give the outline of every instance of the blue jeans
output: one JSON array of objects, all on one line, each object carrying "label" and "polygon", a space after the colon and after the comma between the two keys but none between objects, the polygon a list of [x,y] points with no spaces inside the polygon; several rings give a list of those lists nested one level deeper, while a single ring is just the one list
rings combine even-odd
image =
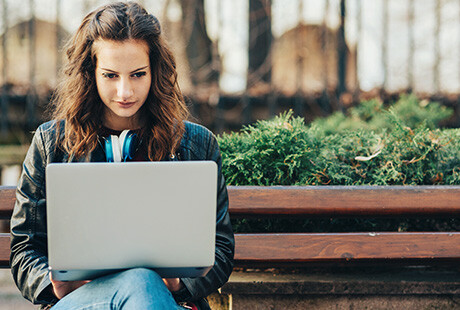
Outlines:
[{"label": "blue jeans", "polygon": [[183,309],[175,301],[159,275],[152,270],[144,268],[135,268],[118,273],[105,276],[94,280],[84,285],[62,298],[57,304],[52,307],[52,310],[64,310],[79,309],[94,310],[98,309],[102,310],[121,309],[125,310],[152,309]]}]

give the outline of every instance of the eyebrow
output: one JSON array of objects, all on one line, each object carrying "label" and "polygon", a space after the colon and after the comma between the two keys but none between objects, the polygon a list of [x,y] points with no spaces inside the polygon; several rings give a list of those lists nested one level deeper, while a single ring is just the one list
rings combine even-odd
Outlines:
[{"label": "eyebrow", "polygon": [[[150,66],[146,66],[139,68],[132,71],[129,73],[134,73],[141,70],[148,68]],[[99,69],[114,73],[119,73],[115,71],[110,69],[105,68],[101,68]]]}]

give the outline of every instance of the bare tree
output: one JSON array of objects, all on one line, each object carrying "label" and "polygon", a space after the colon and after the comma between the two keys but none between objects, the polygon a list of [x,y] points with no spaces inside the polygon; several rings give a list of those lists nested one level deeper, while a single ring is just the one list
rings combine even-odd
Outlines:
[{"label": "bare tree", "polygon": [[191,80],[194,85],[207,85],[217,83],[219,76],[219,60],[215,59],[217,53],[213,53],[214,46],[207,33],[204,8],[204,0],[179,0],[182,8],[183,30],[186,46],[186,53],[191,71]]},{"label": "bare tree", "polygon": [[271,83],[271,65],[270,52],[272,43],[271,20],[271,0],[249,0],[249,45],[248,82],[248,89],[259,84]]}]

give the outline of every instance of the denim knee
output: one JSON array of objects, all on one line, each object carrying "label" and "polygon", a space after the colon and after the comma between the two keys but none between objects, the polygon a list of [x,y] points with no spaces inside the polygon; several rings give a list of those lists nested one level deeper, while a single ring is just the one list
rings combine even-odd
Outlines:
[{"label": "denim knee", "polygon": [[120,309],[127,310],[150,309],[180,309],[161,278],[155,271],[145,268],[134,268],[114,274],[99,278],[92,281],[66,296],[56,305],[56,309]]},{"label": "denim knee", "polygon": [[154,270],[146,268],[142,268],[141,267],[137,268],[134,268],[130,269],[120,272],[120,278],[125,279],[123,280],[149,281],[160,281],[163,283],[162,279]]},{"label": "denim knee", "polygon": [[162,279],[155,271],[145,268],[133,268],[119,273],[116,277],[117,292],[112,300],[114,304],[118,305],[118,309],[177,309],[178,307]]},{"label": "denim knee", "polygon": [[149,291],[163,288],[167,290],[163,281],[161,277],[153,270],[146,268],[134,268],[122,272],[117,276],[117,280],[119,283],[119,288],[123,288],[125,290],[136,290],[137,293],[141,290]]}]

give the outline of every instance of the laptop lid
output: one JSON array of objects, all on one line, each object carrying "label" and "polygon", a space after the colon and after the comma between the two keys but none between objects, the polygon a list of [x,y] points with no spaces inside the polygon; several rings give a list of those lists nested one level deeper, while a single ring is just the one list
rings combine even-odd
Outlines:
[{"label": "laptop lid", "polygon": [[48,165],[46,171],[48,242],[49,265],[54,279],[63,281],[91,279],[114,271],[137,267],[153,268],[163,277],[192,277],[205,275],[214,263],[217,184],[217,164],[212,161],[190,161],[188,162],[140,162],[118,163],[61,163]]}]

